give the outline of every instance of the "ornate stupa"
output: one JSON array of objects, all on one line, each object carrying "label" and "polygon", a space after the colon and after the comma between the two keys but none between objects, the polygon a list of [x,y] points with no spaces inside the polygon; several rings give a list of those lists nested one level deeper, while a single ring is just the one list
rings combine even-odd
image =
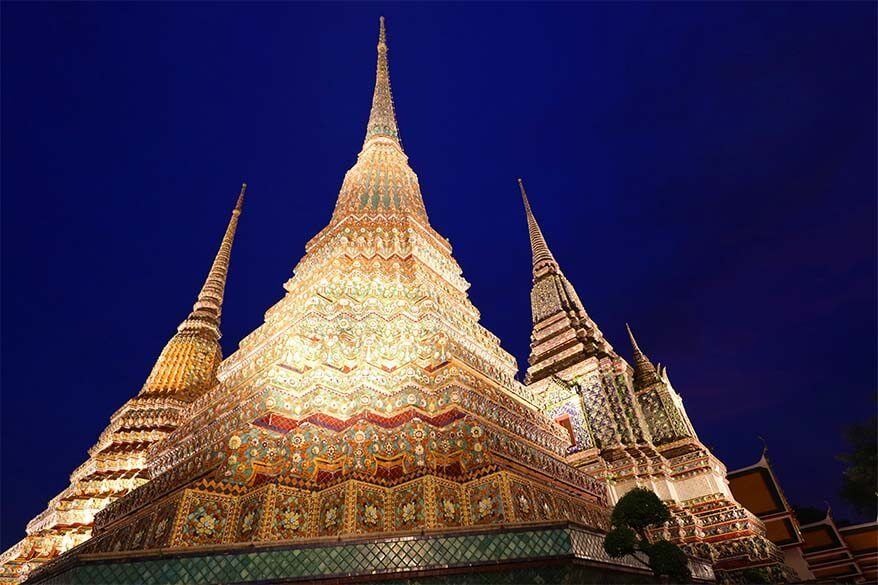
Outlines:
[{"label": "ornate stupa", "polygon": [[764,523],[734,499],[726,477],[726,466],[699,440],[679,395],[672,386],[665,367],[653,364],[640,348],[630,327],[626,325],[632,347],[633,367],[615,352],[584,308],[582,301],[550,250],[532,210],[523,183],[519,180],[533,253],[532,322],[531,349],[526,377],[532,401],[546,414],[568,428],[572,439],[567,461],[605,481],[613,502],[634,487],[648,487],[669,505],[675,519],[662,536],[677,541],[694,554],[710,558],[721,577],[733,581],[741,569],[757,567],[771,575],[772,582],[797,581],[794,571],[783,563],[783,553],[767,538]]},{"label": "ornate stupa", "polygon": [[[589,315],[549,248],[520,183],[533,252],[533,335],[525,384],[516,380],[516,361],[482,325],[448,241],[431,227],[418,182],[401,142],[390,86],[387,41],[382,18],[378,40],[376,81],[365,139],[354,166],[346,173],[329,224],[306,244],[306,252],[284,287],[286,295],[265,313],[264,323],[241,341],[238,350],[222,361],[218,343],[222,293],[240,202],[196,308],[165,349],[143,391],[116,416],[91,456],[102,472],[118,470],[97,455],[108,450],[134,462],[118,468],[138,479],[102,498],[78,524],[78,538],[39,558],[19,555],[17,563],[48,561],[29,574],[32,583],[226,583],[388,579],[439,582],[643,582],[650,576],[633,558],[611,559],[601,548],[612,503],[634,486],[649,486],[670,504],[676,519],[663,535],[687,546],[695,581],[708,581],[755,564],[784,577],[777,548],[765,538],[764,525],[736,502],[729,491],[722,463],[700,442],[664,367],[654,365],[634,342],[633,367],[616,353]],[[52,534],[48,524],[27,538]]]},{"label": "ornate stupa", "polygon": [[222,359],[220,340],[220,318],[232,247],[243,206],[246,184],[241,190],[217,254],[191,312],[165,346],[142,389],[113,414],[109,424],[89,451],[87,460],[71,473],[69,486],[49,502],[48,508],[27,525],[27,536],[0,556],[0,582],[17,582],[31,570],[90,538],[95,514],[115,500],[147,482],[150,476],[147,466],[149,449],[183,423],[188,405],[217,384],[217,371]]}]

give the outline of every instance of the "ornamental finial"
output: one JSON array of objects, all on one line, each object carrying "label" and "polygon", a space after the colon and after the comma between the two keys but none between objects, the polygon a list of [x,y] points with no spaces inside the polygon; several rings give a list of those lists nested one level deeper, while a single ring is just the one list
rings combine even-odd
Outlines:
[{"label": "ornamental finial", "polygon": [[659,381],[658,373],[655,367],[646,355],[641,350],[630,327],[626,322],[626,327],[633,350],[634,374],[634,383],[635,389],[640,389],[645,388]]},{"label": "ornamental finial", "polygon": [[204,332],[216,339],[220,339],[220,319],[232,248],[240,216],[242,212],[244,199],[247,186],[244,182],[240,191],[230,220],[218,251],[207,277],[189,316],[178,328],[178,332]]},{"label": "ornamental finial", "polygon": [[522,179],[518,178],[518,183],[525,209],[527,222],[533,257],[533,268],[535,277],[537,270],[547,264],[551,264],[557,267],[557,263],[548,247],[544,237],[533,214]]},{"label": "ornamental finial", "polygon": [[760,435],[757,435],[757,437],[760,441],[762,444],[762,448],[761,459],[765,461],[767,461],[767,457],[768,449],[766,440]]},{"label": "ornamental finial", "polygon": [[247,187],[247,182],[243,183],[242,184],[241,188],[234,210],[239,213],[243,210],[243,204]]},{"label": "ornamental finial", "polygon": [[401,149],[401,143],[395,113],[389,77],[388,49],[386,39],[386,31],[384,17],[379,18],[379,36],[377,48],[377,56],[376,79],[371,110],[364,145],[364,149],[374,140],[382,138],[390,140]]},{"label": "ornamental finial", "polygon": [[638,353],[642,353],[638,345],[634,335],[630,326],[627,322],[625,324],[633,350]]}]

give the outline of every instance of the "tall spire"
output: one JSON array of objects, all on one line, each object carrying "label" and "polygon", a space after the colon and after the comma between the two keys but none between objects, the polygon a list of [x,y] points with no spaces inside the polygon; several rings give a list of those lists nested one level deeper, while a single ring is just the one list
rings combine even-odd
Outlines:
[{"label": "tall spire", "polygon": [[206,331],[216,335],[216,339],[220,339],[220,319],[226,281],[229,267],[231,252],[238,223],[242,211],[247,185],[243,183],[238,198],[219,249],[203,286],[189,316],[178,328],[178,332],[199,331]]},{"label": "tall spire", "polygon": [[378,138],[389,139],[401,149],[402,148],[395,113],[390,83],[388,57],[387,58],[388,48],[386,41],[386,34],[384,17],[382,15],[379,20],[379,36],[377,48],[378,53],[375,85],[371,110],[364,143],[364,149],[372,141]]},{"label": "tall spire", "polygon": [[140,393],[140,397],[162,395],[185,401],[191,401],[206,392],[217,383],[216,375],[217,369],[222,360],[222,350],[220,344],[220,320],[225,287],[233,243],[242,209],[246,187],[246,182],[242,187],[217,254],[191,313],[179,326],[177,332],[164,347]]},{"label": "tall spire", "polygon": [[534,275],[536,275],[537,270],[545,265],[550,264],[557,266],[557,263],[548,247],[546,242],[532,211],[522,179],[518,178],[518,183],[521,193],[525,209],[533,258],[533,267]]},{"label": "tall spire", "polygon": [[656,368],[645,354],[641,350],[629,325],[626,322],[626,327],[633,350],[634,374],[634,384],[636,389],[645,388],[659,380]]},{"label": "tall spire", "polygon": [[358,217],[365,213],[387,217],[387,214],[404,215],[417,220],[422,227],[428,227],[429,223],[417,176],[408,164],[408,159],[402,148],[390,85],[385,25],[381,17],[377,50],[376,77],[371,109],[364,142],[355,165],[346,173],[329,228],[334,228],[354,215]]},{"label": "tall spire", "polygon": [[525,383],[530,384],[558,373],[593,356],[611,355],[612,348],[586,311],[575,289],[567,279],[551,252],[533,214],[522,180],[517,179],[525,209],[533,257],[533,286],[531,292],[531,302],[533,325],[531,340],[531,351]]}]

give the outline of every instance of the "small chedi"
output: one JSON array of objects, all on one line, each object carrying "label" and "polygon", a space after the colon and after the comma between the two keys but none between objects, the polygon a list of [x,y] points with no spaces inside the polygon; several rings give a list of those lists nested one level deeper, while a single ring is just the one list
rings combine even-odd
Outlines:
[{"label": "small chedi", "polygon": [[649,487],[671,506],[675,519],[662,536],[682,543],[691,553],[712,559],[718,572],[731,572],[746,567],[761,566],[774,581],[794,580],[794,572],[784,564],[782,552],[767,538],[764,524],[734,499],[726,480],[726,467],[700,442],[679,395],[671,385],[666,368],[654,365],[640,348],[629,326],[628,331],[633,353],[633,367],[616,353],[587,312],[573,286],[565,277],[548,246],[531,209],[522,181],[518,180],[526,212],[533,256],[533,287],[531,293],[533,327],[530,358],[525,380],[529,400],[570,431],[569,463],[604,481],[614,501],[634,487]]},{"label": "small chedi", "polygon": [[50,502],[47,509],[27,524],[27,536],[0,556],[0,582],[17,582],[34,568],[88,539],[91,535],[95,515],[112,501],[149,481],[148,458],[149,449],[183,423],[188,404],[217,384],[217,371],[222,359],[220,340],[220,316],[231,251],[244,199],[246,185],[242,188],[219,250],[191,313],[180,325],[177,332],[165,346],[140,392],[114,413],[109,424],[89,451],[89,458],[70,475],[70,485]]},{"label": "small chedi", "polygon": [[634,559],[611,559],[602,549],[612,503],[635,486],[651,488],[671,507],[673,518],[660,535],[680,543],[690,554],[690,568],[696,581],[737,580],[743,568],[759,567],[780,582],[793,576],[760,520],[734,500],[721,462],[701,443],[664,368],[652,364],[631,335],[633,366],[615,352],[593,321],[548,246],[520,184],[533,254],[531,353],[524,383],[516,381],[516,361],[482,325],[448,242],[431,227],[418,182],[400,139],[389,80],[388,50],[382,18],[379,36],[376,83],[364,143],[353,167],[345,175],[330,223],[307,243],[305,254],[284,286],[286,295],[266,312],[264,323],[241,341],[238,350],[223,361],[219,343],[221,310],[232,245],[243,202],[243,189],[211,271],[192,312],[162,352],[142,391],[119,410],[65,490],[28,527],[27,536],[0,558],[3,580],[41,583],[207,583],[393,578],[490,582],[562,581],[649,582],[650,577]]}]

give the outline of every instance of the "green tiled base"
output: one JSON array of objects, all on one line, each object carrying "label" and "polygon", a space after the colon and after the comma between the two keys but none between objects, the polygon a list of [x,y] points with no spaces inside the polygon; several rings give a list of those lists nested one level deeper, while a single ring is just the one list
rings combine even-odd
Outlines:
[{"label": "green tiled base", "polygon": [[[563,582],[575,573],[590,572],[606,583],[611,575],[625,576],[624,582],[639,581],[643,576],[639,564],[632,558],[610,559],[602,549],[603,536],[570,524],[551,524],[477,532],[441,533],[379,539],[282,544],[256,549],[238,546],[187,551],[178,550],[161,556],[146,551],[121,557],[108,555],[76,555],[74,551],[34,574],[26,583],[63,584],[163,585],[168,584],[202,585],[236,583],[308,581],[324,578],[371,579],[381,576],[398,583],[425,579],[430,583],[464,583],[545,582],[539,573],[553,574]],[[693,565],[693,573],[698,577],[713,578],[709,565]],[[471,567],[501,569],[490,572],[468,570],[445,581],[443,576]]]}]

